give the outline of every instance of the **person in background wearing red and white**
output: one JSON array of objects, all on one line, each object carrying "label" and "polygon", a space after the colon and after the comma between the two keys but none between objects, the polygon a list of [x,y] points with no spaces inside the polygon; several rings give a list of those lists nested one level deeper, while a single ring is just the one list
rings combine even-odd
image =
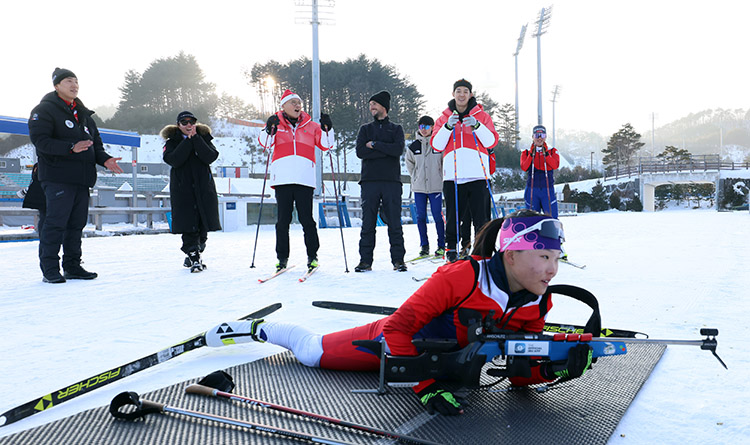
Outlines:
[{"label": "person in background wearing red and white", "polygon": [[533,128],[533,143],[529,149],[522,152],[520,162],[522,170],[527,171],[527,183],[524,196],[526,208],[531,209],[549,215],[554,218],[558,218],[558,207],[554,187],[554,170],[559,167],[560,160],[557,148],[548,148],[546,141],[546,128],[540,124]]},{"label": "person in background wearing red and white", "polygon": [[457,213],[461,218],[469,208],[476,234],[490,218],[490,195],[487,180],[494,172],[494,166],[492,150],[497,143],[499,138],[490,116],[476,100],[472,91],[472,84],[463,78],[453,84],[453,98],[436,122],[431,141],[434,150],[443,152],[443,195],[445,199],[446,215],[446,261],[455,262],[458,258],[457,244],[458,238],[456,223]]},{"label": "person in background wearing red and white", "polygon": [[329,150],[333,144],[332,123],[329,115],[321,113],[320,124],[313,121],[311,116],[302,110],[302,101],[298,95],[287,89],[282,95],[280,101],[281,110],[268,118],[264,131],[260,133],[258,140],[265,150],[273,150],[270,168],[270,185],[274,189],[278,211],[276,227],[276,251],[278,260],[275,270],[280,271],[287,267],[290,249],[289,244],[289,228],[292,218],[293,207],[296,205],[298,219],[303,228],[304,238],[308,258],[307,265],[309,271],[318,267],[317,253],[320,245],[313,213],[313,195],[316,183],[315,162],[316,147],[323,151]]}]

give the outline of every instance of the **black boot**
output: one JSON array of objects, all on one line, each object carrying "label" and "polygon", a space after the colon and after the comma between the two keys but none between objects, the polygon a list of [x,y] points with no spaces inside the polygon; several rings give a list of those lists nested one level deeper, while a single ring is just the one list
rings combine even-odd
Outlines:
[{"label": "black boot", "polygon": [[355,267],[355,272],[360,272],[371,271],[371,264],[363,261],[359,261],[361,262]]},{"label": "black boot", "polygon": [[191,262],[190,269],[190,273],[202,272],[205,268],[201,260],[199,251],[192,251],[187,254]]},{"label": "black boot", "polygon": [[64,271],[64,278],[69,280],[72,279],[90,280],[98,277],[98,273],[86,271],[80,265],[76,265],[70,267]]},{"label": "black boot", "polygon": [[288,263],[288,259],[286,258],[282,259],[279,259],[276,265],[276,272],[278,272],[282,270],[287,268]]},{"label": "black boot", "polygon": [[45,273],[43,276],[43,282],[57,284],[66,282],[66,279],[56,270]]},{"label": "black boot", "polygon": [[452,263],[456,262],[458,259],[458,252],[455,250],[448,249],[450,250],[446,250],[446,261]]},{"label": "black boot", "polygon": [[408,270],[406,264],[402,261],[396,261],[394,262],[393,263],[393,269],[396,271],[401,272],[405,272]]}]

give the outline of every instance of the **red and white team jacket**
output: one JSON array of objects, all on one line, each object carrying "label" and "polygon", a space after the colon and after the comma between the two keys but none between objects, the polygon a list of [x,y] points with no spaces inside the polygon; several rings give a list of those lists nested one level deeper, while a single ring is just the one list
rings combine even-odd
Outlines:
[{"label": "red and white team jacket", "polygon": [[271,136],[262,130],[257,140],[266,151],[273,146],[273,153],[270,168],[270,186],[290,184],[298,184],[312,187],[316,187],[315,158],[315,146],[326,152],[332,147],[333,136],[330,132],[322,132],[320,125],[312,120],[306,112],[301,112],[297,125],[293,127],[285,118],[282,111],[276,113],[280,121],[275,135]]},{"label": "red and white team jacket", "polygon": [[[478,104],[468,113],[481,124],[477,130],[458,122],[453,131],[446,129],[445,124],[454,111],[447,107],[436,121],[431,142],[434,149],[443,152],[443,180],[452,181],[457,177],[459,185],[465,183],[491,176],[495,170],[494,156],[489,156],[488,149],[494,147],[497,143],[499,138],[490,115],[484,111],[482,105]],[[454,169],[454,133],[455,135],[456,160]]]}]

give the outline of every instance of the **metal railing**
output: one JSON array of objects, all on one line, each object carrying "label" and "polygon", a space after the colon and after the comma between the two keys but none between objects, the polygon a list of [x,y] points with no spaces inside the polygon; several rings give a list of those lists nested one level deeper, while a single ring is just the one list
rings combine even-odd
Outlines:
[{"label": "metal railing", "polygon": [[735,170],[745,170],[750,169],[750,162],[740,162],[722,161],[718,155],[691,155],[691,156],[675,160],[665,160],[655,157],[639,157],[637,164],[624,166],[620,165],[610,165],[605,170],[604,180],[608,179],[618,179],[622,177],[626,177],[637,176],[642,174],[665,173],[706,171]]}]

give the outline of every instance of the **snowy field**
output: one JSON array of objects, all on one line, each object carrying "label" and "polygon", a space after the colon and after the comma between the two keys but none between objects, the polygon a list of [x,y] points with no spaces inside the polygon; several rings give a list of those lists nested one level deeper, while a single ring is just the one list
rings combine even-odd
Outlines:
[{"label": "snowy field", "polygon": [[[261,227],[255,268],[251,270],[255,226],[238,232],[210,234],[204,258],[209,268],[201,274],[190,274],[182,265],[179,236],[169,234],[87,238],[82,242],[86,268],[99,273],[99,279],[55,285],[43,284],[38,266],[36,241],[0,243],[0,288],[1,325],[4,336],[0,374],[0,412],[79,380],[165,348],[222,322],[235,319],[273,302],[282,302],[284,307],[270,317],[306,324],[310,329],[325,333],[369,322],[375,316],[314,309],[309,302],[320,299],[398,305],[420,285],[411,278],[428,276],[438,266],[428,262],[413,266],[405,274],[392,271],[385,228],[380,228],[372,273],[355,273],[359,228],[344,230],[350,274],[345,273],[339,229],[321,229],[320,271],[303,284],[296,281],[304,270],[305,257],[300,226],[293,226],[291,263],[298,267],[263,285],[257,279],[270,273],[275,263],[273,226]],[[612,444],[693,443],[729,444],[748,443],[750,436],[749,350],[744,328],[750,312],[750,216],[747,212],[721,213],[710,210],[673,210],[656,213],[609,212],[564,218],[570,259],[588,265],[584,271],[561,264],[555,284],[574,284],[590,290],[599,298],[604,326],[642,331],[661,339],[699,339],[698,329],[712,326],[720,330],[718,352],[730,368],[727,372],[710,353],[693,346],[670,346],[608,443]],[[193,351],[1,429],[3,436],[109,403],[116,394],[127,390],[143,393],[279,352],[280,348],[263,343]],[[548,320],[583,324],[590,313],[580,304],[560,296]],[[408,259],[417,255],[419,241],[415,225],[404,226]]]}]

